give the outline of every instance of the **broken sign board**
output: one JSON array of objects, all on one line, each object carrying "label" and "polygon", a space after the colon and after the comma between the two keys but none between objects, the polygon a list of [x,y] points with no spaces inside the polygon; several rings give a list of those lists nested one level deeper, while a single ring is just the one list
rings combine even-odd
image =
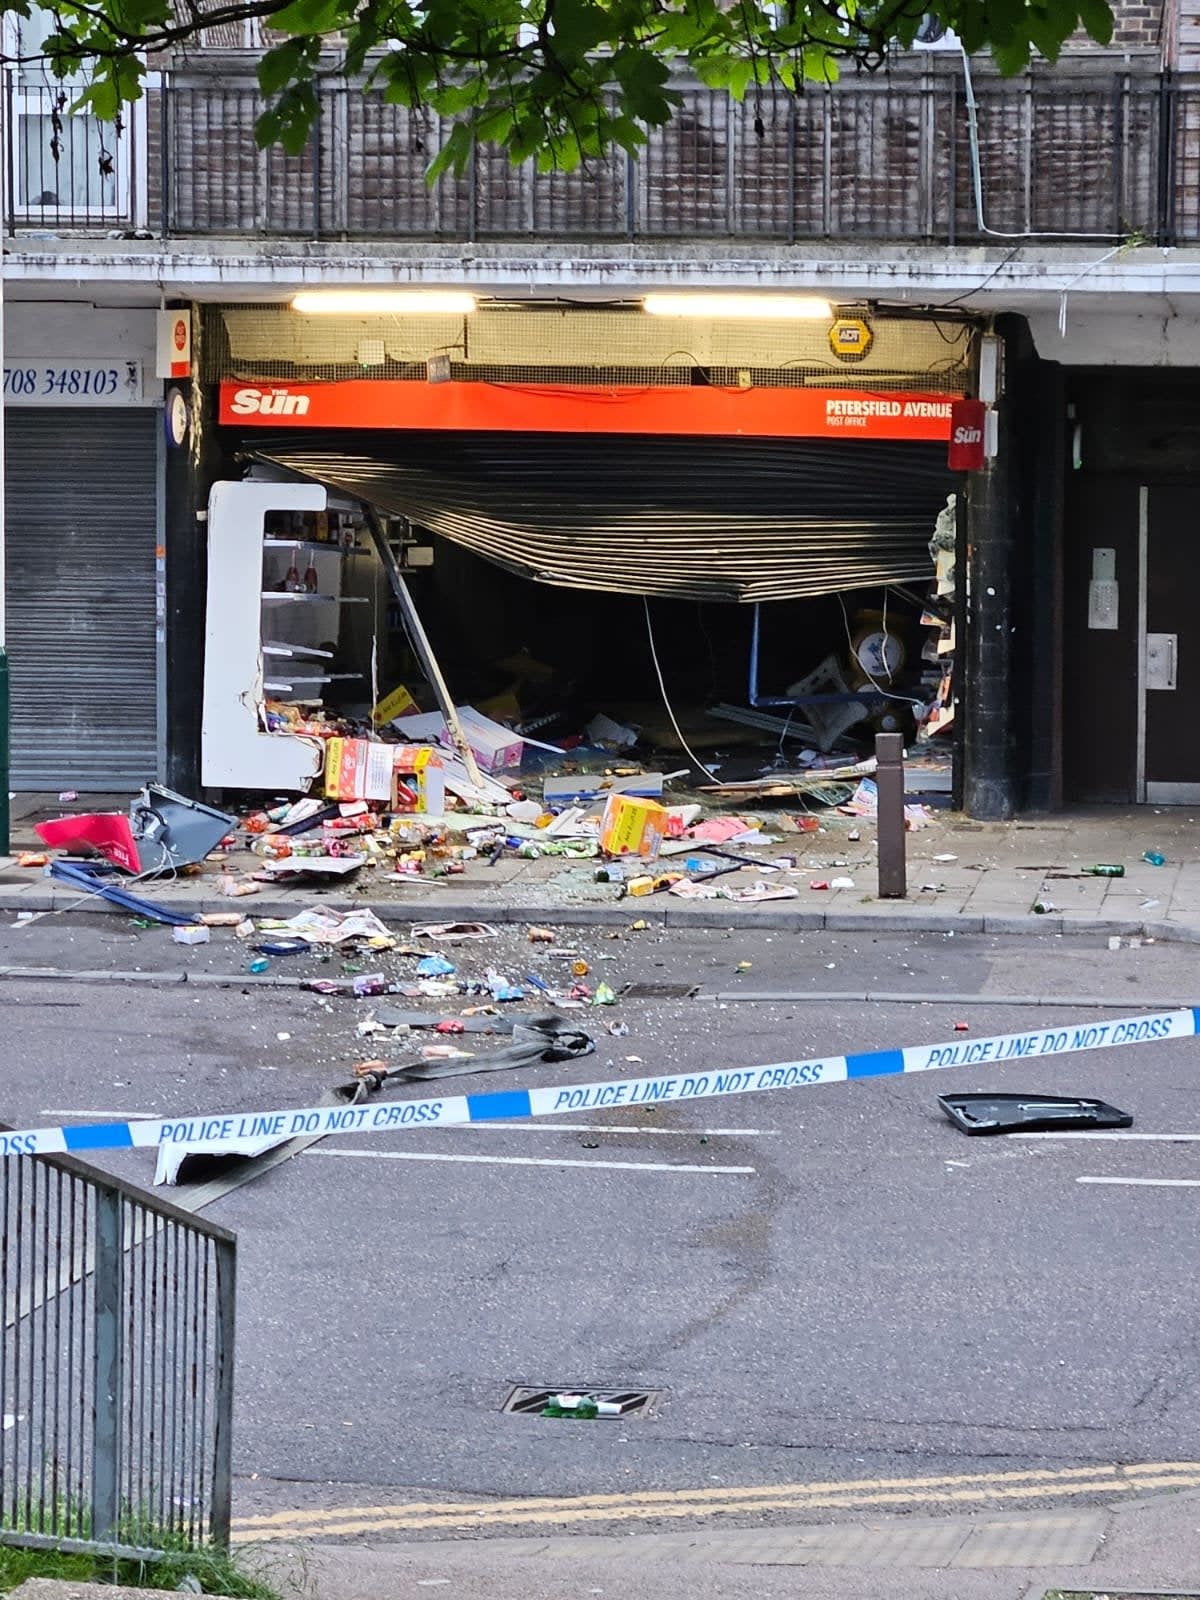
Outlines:
[{"label": "broken sign board", "polygon": [[964,1132],[971,1135],[991,1135],[1016,1132],[1110,1129],[1124,1129],[1133,1126],[1133,1116],[1097,1099],[1014,1093],[979,1092],[939,1096],[938,1102],[947,1117]]}]

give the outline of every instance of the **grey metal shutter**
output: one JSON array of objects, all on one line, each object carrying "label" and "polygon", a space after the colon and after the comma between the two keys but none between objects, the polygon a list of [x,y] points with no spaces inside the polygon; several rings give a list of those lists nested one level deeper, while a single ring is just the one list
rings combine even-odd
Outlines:
[{"label": "grey metal shutter", "polygon": [[6,413],[7,645],[11,671],[12,723],[11,783],[14,790],[128,790],[156,776],[155,550],[157,535],[157,412],[71,408],[42,411],[12,407]]}]

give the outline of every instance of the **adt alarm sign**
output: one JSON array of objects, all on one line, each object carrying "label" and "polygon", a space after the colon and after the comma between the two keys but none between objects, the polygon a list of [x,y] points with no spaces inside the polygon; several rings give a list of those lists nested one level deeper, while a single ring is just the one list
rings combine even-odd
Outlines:
[{"label": "adt alarm sign", "polygon": [[953,402],[951,409],[948,464],[951,471],[981,471],[985,462],[984,437],[986,405],[977,399],[960,399]]}]

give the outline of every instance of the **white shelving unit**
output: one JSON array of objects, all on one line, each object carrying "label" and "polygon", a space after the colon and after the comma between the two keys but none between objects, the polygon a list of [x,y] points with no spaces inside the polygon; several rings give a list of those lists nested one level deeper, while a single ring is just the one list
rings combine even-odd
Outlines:
[{"label": "white shelving unit", "polygon": [[[219,481],[211,490],[208,514],[209,563],[202,735],[202,780],[205,786],[305,792],[322,768],[323,741],[266,728],[265,698],[318,704],[327,683],[358,676],[326,670],[336,657],[343,606],[369,602],[343,593],[345,561],[356,552],[333,543],[269,536],[266,521],[273,512],[324,512],[327,492],[318,485]],[[282,587],[292,566],[302,581],[310,569],[316,590],[292,593]]]}]

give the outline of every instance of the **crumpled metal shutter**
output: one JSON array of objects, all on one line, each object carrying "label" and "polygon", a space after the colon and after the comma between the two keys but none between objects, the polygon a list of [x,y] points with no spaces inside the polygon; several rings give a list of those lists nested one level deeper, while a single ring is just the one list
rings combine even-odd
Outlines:
[{"label": "crumpled metal shutter", "polygon": [[928,548],[937,515],[956,485],[942,444],[802,439],[610,437],[298,430],[248,441],[258,455],[399,514],[525,578],[562,587],[736,603],[790,599],[930,578],[932,566]]},{"label": "crumpled metal shutter", "polygon": [[11,675],[12,721],[11,783],[14,790],[127,790],[156,776],[156,649],[155,645],[156,447],[157,412],[73,408],[36,410],[11,407],[6,413],[7,643]]}]

